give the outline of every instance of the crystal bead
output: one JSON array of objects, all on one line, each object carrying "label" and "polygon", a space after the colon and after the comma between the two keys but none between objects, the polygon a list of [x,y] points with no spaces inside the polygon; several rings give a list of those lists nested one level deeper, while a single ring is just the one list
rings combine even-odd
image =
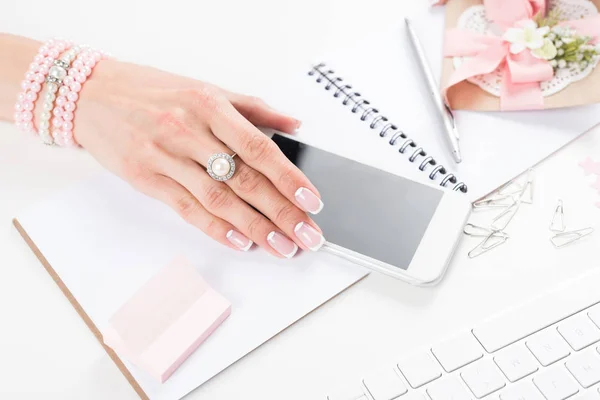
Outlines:
[{"label": "crystal bead", "polygon": [[49,74],[50,76],[55,78],[61,80],[66,76],[67,76],[67,73],[65,69],[57,66],[52,66],[49,71]]}]

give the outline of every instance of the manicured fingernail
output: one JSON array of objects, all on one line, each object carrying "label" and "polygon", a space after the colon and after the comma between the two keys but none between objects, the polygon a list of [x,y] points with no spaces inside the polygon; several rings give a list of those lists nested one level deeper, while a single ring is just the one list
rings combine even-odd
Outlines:
[{"label": "manicured fingernail", "polygon": [[291,258],[297,253],[298,247],[295,243],[286,237],[282,234],[278,232],[273,231],[267,236],[267,240],[271,247],[279,253],[287,258]]},{"label": "manicured fingernail", "polygon": [[300,129],[302,125],[302,121],[298,120],[295,120],[296,126],[294,130],[295,133],[299,132]]},{"label": "manicured fingernail", "polygon": [[311,191],[307,188],[301,187],[295,193],[295,197],[298,203],[307,211],[313,214],[318,214],[322,209],[324,205],[322,201]]},{"label": "manicured fingernail", "polygon": [[226,235],[226,237],[232,244],[238,248],[243,251],[248,251],[254,243],[242,234],[234,230],[229,230]]},{"label": "manicured fingernail", "polygon": [[312,251],[318,251],[322,247],[325,242],[325,239],[321,233],[308,224],[304,222],[299,222],[294,229],[294,231],[298,239]]}]

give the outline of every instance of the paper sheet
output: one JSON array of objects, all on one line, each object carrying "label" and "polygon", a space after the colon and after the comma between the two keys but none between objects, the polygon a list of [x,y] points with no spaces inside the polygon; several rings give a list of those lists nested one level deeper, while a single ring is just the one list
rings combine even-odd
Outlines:
[{"label": "paper sheet", "polygon": [[291,260],[279,260],[260,250],[243,253],[228,249],[210,239],[197,229],[186,224],[169,208],[133,190],[125,183],[108,174],[60,193],[16,217],[22,226],[101,332],[109,319],[134,292],[177,255],[183,255],[194,265],[209,284],[232,302],[232,314],[210,338],[162,385],[145,373],[125,362],[135,379],[151,400],[176,400],[182,397],[326,301],[365,276],[367,270],[333,256],[322,253],[304,253]]}]

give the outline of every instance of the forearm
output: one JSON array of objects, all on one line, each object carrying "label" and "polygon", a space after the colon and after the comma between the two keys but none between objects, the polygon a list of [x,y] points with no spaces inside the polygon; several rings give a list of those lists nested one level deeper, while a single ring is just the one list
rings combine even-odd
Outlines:
[{"label": "forearm", "polygon": [[20,85],[31,62],[32,62],[37,50],[41,44],[37,41],[22,37],[0,33],[0,120],[8,121],[12,121],[14,112],[14,106],[20,89]]}]

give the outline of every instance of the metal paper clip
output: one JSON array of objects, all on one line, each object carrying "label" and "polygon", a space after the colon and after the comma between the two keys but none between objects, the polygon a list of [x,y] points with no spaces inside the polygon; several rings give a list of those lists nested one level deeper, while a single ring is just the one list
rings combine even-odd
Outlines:
[{"label": "metal paper clip", "polygon": [[533,170],[529,169],[527,173],[527,180],[523,186],[521,191],[519,194],[519,198],[521,202],[529,204],[533,204],[533,187],[534,177]]},{"label": "metal paper clip", "polygon": [[497,231],[488,236],[480,243],[473,249],[468,253],[469,258],[475,258],[503,244],[508,240],[508,235],[500,235]]},{"label": "metal paper clip", "polygon": [[522,192],[522,185],[520,184],[514,180],[508,182],[499,188],[495,193],[497,195],[516,195]]},{"label": "metal paper clip", "polygon": [[506,209],[496,217],[492,221],[491,228],[495,231],[503,231],[507,227],[514,217],[518,211],[521,203],[520,200],[515,200],[513,204]]},{"label": "metal paper clip", "polygon": [[564,217],[564,208],[562,200],[558,200],[558,203],[555,209],[551,222],[549,229],[553,232],[564,232],[566,228]]},{"label": "metal paper clip", "polygon": [[479,200],[473,203],[473,206],[475,210],[490,208],[505,208],[509,207],[514,203],[514,199],[512,194],[505,194],[503,195],[493,195],[489,197]]},{"label": "metal paper clip", "polygon": [[561,248],[577,241],[589,235],[590,235],[594,232],[594,228],[590,227],[582,229],[573,231],[559,233],[555,235],[550,239],[555,248]]},{"label": "metal paper clip", "polygon": [[504,236],[508,238],[508,234],[504,232],[500,231],[495,231],[491,229],[484,227],[479,226],[471,223],[467,223],[462,231],[467,235],[473,237],[481,237],[486,238],[494,234],[500,236]]}]

